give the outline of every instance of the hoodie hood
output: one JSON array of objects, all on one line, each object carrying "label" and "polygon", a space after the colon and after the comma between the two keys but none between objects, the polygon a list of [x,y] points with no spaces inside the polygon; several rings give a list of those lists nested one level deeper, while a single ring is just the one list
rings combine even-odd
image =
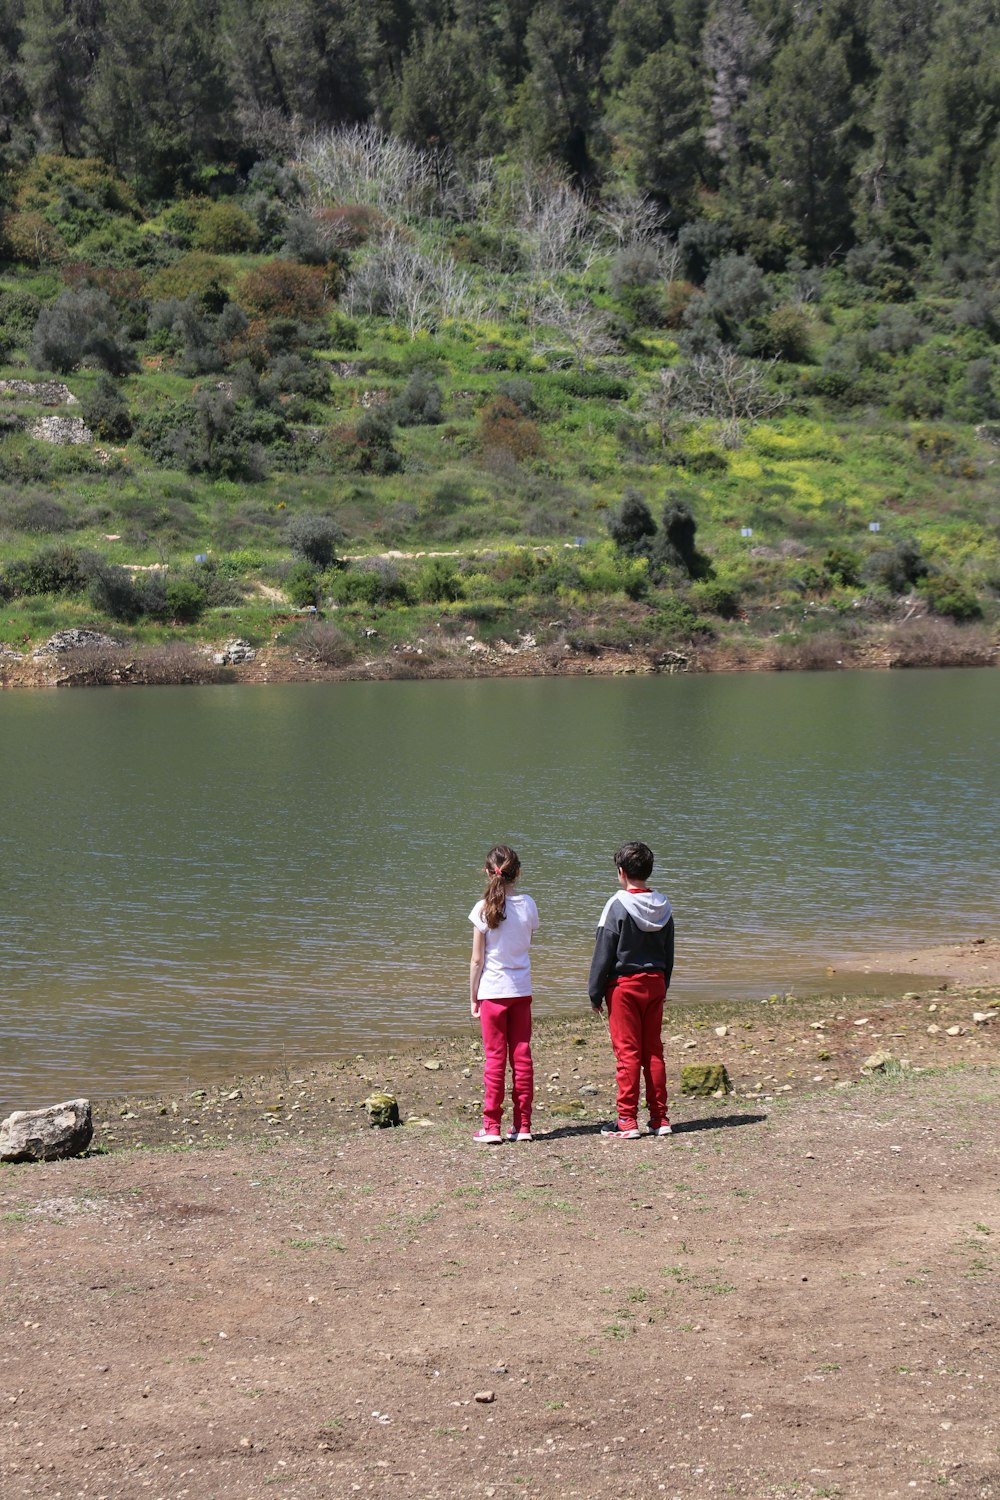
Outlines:
[{"label": "hoodie hood", "polygon": [[639,928],[648,932],[658,931],[666,926],[672,915],[671,903],[667,897],[655,890],[633,892],[622,890],[610,899],[606,905],[598,925],[603,927],[607,920],[608,914],[616,901],[622,905]]}]

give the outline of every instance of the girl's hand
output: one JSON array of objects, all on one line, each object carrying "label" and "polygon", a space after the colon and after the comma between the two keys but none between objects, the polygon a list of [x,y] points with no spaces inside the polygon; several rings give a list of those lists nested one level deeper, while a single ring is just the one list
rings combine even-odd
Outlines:
[{"label": "girl's hand", "polygon": [[481,1008],[480,1002],[477,997],[470,1000],[470,1009],[472,1017],[477,1018],[480,1016]]}]

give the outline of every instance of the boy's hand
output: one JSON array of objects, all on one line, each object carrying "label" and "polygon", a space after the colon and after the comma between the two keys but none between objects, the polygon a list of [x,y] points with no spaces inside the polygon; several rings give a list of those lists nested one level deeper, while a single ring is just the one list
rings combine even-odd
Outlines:
[{"label": "boy's hand", "polygon": [[470,1009],[472,1017],[479,1017],[481,1012],[481,1006],[478,998],[470,999]]},{"label": "boy's hand", "polygon": [[598,1002],[598,1003],[591,1002],[591,1008],[593,1012],[597,1014],[601,1014],[602,1008],[602,1003]]}]

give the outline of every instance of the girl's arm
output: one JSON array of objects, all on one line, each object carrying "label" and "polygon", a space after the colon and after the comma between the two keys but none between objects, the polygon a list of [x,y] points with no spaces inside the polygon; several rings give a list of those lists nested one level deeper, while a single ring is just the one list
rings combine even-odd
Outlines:
[{"label": "girl's arm", "polygon": [[478,997],[478,990],[485,959],[485,934],[475,927],[473,937],[472,954],[470,964],[470,1008],[472,1016],[477,1017],[480,1013],[480,1003]]}]

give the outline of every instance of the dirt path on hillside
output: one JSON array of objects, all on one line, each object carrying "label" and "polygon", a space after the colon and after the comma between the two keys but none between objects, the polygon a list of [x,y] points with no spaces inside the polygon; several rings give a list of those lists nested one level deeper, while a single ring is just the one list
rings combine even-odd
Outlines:
[{"label": "dirt path on hillside", "polygon": [[[796,1001],[670,1013],[673,1137],[619,1144],[598,1135],[613,1083],[610,1053],[601,1023],[540,1025],[536,1038],[539,1137],[533,1145],[473,1146],[481,1056],[466,1039],[183,1095],[108,1103],[98,1113],[99,1152],[77,1161],[0,1169],[0,1493],[4,1500],[242,1500],[369,1496],[561,1500],[837,1496],[869,1500],[938,1495],[993,1500],[1000,1488],[997,1373],[1000,1293],[1000,1020],[973,1020],[995,1009],[996,993],[947,985],[879,1001]],[[680,1098],[679,1066],[709,1057],[726,1061],[736,1090],[728,1100]],[[382,1083],[396,1088],[406,1126],[369,1131],[360,1101]],[[910,1059],[888,1077],[864,1078],[860,1065],[876,1049]]]}]

